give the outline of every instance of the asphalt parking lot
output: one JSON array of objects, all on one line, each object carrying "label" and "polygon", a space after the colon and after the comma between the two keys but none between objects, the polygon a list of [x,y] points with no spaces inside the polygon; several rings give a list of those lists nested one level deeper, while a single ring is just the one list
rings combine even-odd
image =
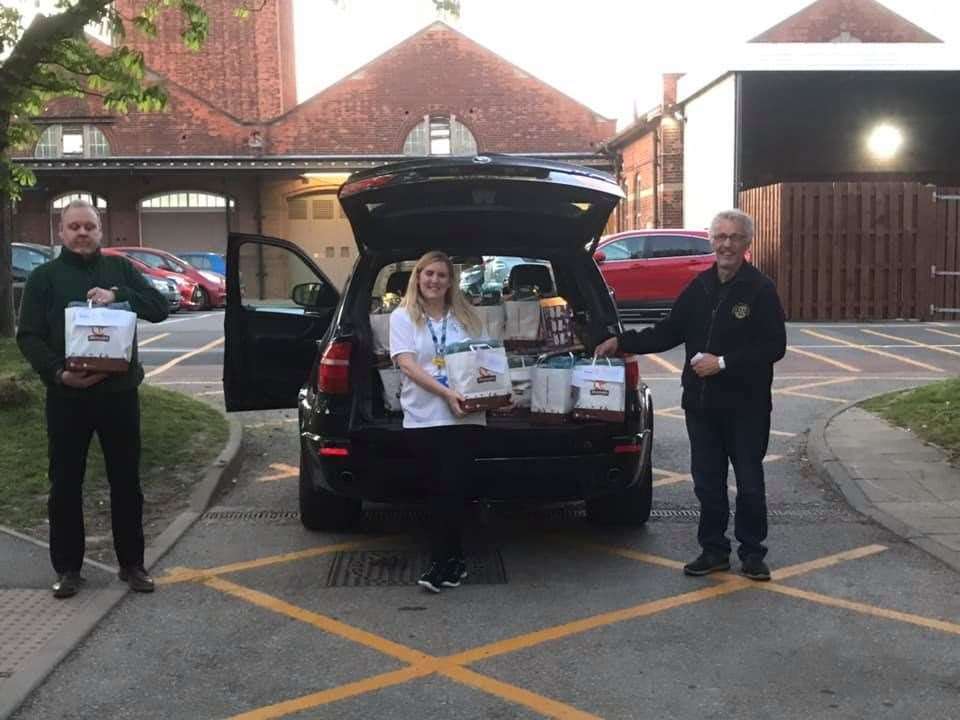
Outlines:
[{"label": "asphalt parking lot", "polygon": [[[682,575],[680,565],[696,554],[696,503],[688,474],[689,455],[679,402],[680,350],[643,359],[641,369],[656,399],[654,514],[643,530],[602,529],[586,524],[578,507],[475,509],[467,537],[476,581],[434,597],[409,584],[422,562],[417,508],[371,508],[359,534],[308,533],[297,520],[295,411],[238,414],[245,426],[244,466],[235,484],[157,567],[158,593],[126,598],[16,714],[16,718],[423,718],[769,718],[960,718],[960,578],[954,571],[858,515],[811,469],[805,454],[805,434],[817,418],[848,401],[960,374],[960,324],[891,323],[862,325],[790,325],[788,356],[777,366],[771,443],[767,461],[772,583],[756,584],[732,574],[693,580]],[[182,315],[140,331],[148,382],[180,389],[221,407],[222,312]]]}]

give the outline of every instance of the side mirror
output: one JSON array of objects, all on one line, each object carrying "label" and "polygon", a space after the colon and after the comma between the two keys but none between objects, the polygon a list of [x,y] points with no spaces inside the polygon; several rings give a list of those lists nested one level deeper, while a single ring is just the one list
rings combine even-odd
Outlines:
[{"label": "side mirror", "polygon": [[596,263],[600,264],[606,261],[606,256],[604,252],[599,250],[595,251],[593,256]]},{"label": "side mirror", "polygon": [[316,306],[319,298],[320,292],[322,287],[320,283],[304,283],[296,285],[292,288],[291,297],[294,303],[301,306],[311,308]]}]

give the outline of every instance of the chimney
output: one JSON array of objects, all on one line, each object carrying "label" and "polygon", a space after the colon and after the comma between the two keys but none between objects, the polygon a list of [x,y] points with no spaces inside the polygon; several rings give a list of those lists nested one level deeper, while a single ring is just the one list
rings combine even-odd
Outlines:
[{"label": "chimney", "polygon": [[662,76],[663,91],[662,98],[662,107],[666,109],[677,103],[677,85],[680,78],[683,77],[684,73],[667,73]]}]

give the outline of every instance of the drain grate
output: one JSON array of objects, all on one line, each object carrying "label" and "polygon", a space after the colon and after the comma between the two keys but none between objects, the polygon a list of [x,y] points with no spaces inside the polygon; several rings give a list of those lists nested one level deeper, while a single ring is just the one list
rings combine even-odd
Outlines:
[{"label": "drain grate", "polygon": [[298,511],[256,510],[210,510],[201,515],[201,521],[232,521],[253,522],[260,521],[272,523],[299,521],[300,515]]},{"label": "drain grate", "polygon": [[[430,560],[428,553],[412,549],[386,549],[382,550],[364,550],[340,552],[335,555],[326,582],[326,587],[374,587],[414,585],[419,577],[429,566]],[[466,558],[468,576],[463,584],[505,584],[507,580],[502,557],[498,549],[469,553]]]}]

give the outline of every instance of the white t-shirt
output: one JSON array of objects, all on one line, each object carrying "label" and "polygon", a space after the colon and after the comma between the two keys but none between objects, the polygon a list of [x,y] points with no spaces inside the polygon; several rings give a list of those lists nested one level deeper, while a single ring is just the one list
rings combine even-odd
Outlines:
[{"label": "white t-shirt", "polygon": [[[461,418],[454,416],[446,400],[442,397],[422,388],[404,374],[401,383],[400,403],[403,411],[403,428],[416,428],[464,424],[474,424],[485,425],[485,413],[481,411]],[[415,353],[417,365],[434,377],[438,371],[433,362],[436,353],[432,336],[425,323],[421,326],[414,325],[406,308],[400,306],[390,314],[390,353],[393,360],[401,353]],[[447,313],[446,346],[468,339],[465,330],[452,313]],[[442,321],[433,323],[438,342],[441,337]]]}]

